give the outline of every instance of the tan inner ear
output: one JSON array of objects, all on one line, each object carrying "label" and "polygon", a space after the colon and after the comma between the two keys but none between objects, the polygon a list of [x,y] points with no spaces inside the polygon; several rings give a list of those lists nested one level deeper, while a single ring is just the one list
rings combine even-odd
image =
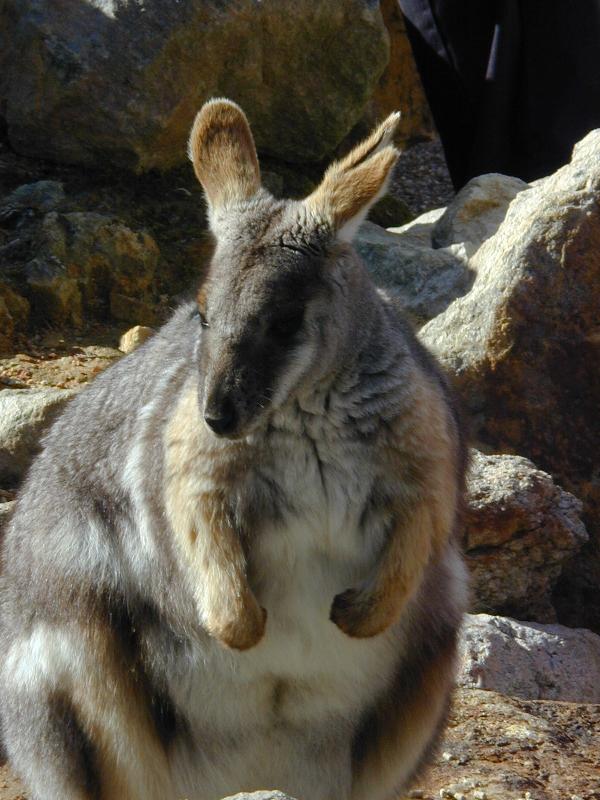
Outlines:
[{"label": "tan inner ear", "polygon": [[210,207],[214,209],[248,199],[254,195],[260,187],[260,170],[254,142],[246,116],[236,104],[228,100],[212,100],[205,104],[196,116],[189,139],[189,154],[193,164],[195,173],[203,187]]},{"label": "tan inner ear", "polygon": [[376,152],[391,144],[393,136],[398,126],[401,116],[400,112],[394,112],[387,117],[368,137],[356,146],[342,159],[331,166],[330,169],[336,169],[340,171],[345,171],[359,165],[361,163]]},{"label": "tan inner ear", "polygon": [[385,190],[388,178],[399,154],[394,147],[388,146],[351,169],[343,169],[343,165],[334,165],[329,169],[320,185],[306,201],[307,205],[319,216],[324,216],[335,230],[339,230],[348,222],[367,213],[369,208],[381,195]]},{"label": "tan inner ear", "polygon": [[[400,153],[390,144],[400,119],[400,112],[392,114],[372,132],[370,136],[350,151],[342,160],[335,162],[328,168],[320,185],[305,201],[307,207],[318,216],[324,218],[338,231],[353,220],[358,224],[366,215],[370,206],[384,193],[389,175]],[[346,230],[355,229],[353,224]]]}]

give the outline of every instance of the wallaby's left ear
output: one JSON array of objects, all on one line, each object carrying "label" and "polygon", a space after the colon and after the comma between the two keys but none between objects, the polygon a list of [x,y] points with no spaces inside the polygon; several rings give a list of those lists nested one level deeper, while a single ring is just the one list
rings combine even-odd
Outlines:
[{"label": "wallaby's left ear", "polygon": [[390,144],[401,115],[397,112],[388,117],[369,137],[351,151],[343,160],[334,163],[328,168],[320,185],[304,202],[311,212],[327,221],[343,240],[351,240],[373,204],[385,194],[392,169],[399,155],[399,151]]},{"label": "wallaby's left ear", "polygon": [[247,118],[239,106],[230,100],[219,98],[205,103],[195,118],[188,143],[188,151],[197,177],[204,189],[209,206],[209,211],[213,212],[233,203],[249,199],[259,190],[261,184],[260,171],[254,142]]}]

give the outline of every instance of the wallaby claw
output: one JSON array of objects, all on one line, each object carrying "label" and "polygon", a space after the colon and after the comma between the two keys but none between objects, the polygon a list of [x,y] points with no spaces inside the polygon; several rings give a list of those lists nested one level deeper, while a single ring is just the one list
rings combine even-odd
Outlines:
[{"label": "wallaby claw", "polygon": [[330,620],[336,624],[344,633],[353,638],[369,638],[381,633],[389,627],[395,620],[395,615],[389,614],[383,603],[377,601],[376,597],[372,595],[367,595],[357,589],[350,589],[334,597],[330,613]]},{"label": "wallaby claw", "polygon": [[249,649],[257,645],[263,637],[265,632],[267,616],[267,611],[256,603],[251,608],[246,607],[243,614],[234,619],[227,622],[222,622],[209,628],[211,635],[230,649],[242,651]]}]

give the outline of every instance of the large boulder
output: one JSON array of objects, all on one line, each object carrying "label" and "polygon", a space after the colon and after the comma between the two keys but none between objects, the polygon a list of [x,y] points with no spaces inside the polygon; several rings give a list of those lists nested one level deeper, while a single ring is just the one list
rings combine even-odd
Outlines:
[{"label": "large boulder", "polygon": [[389,41],[378,3],[367,0],[262,0],[154,0],[145,3],[102,0],[7,0],[0,5],[0,104],[12,146],[20,153],[41,156],[62,162],[104,166],[109,163],[136,170],[171,167],[185,160],[186,141],[195,111],[207,98],[224,95],[240,103],[248,114],[260,153],[288,162],[319,162],[330,154],[361,118],[373,89],[388,62]]},{"label": "large boulder", "polygon": [[62,410],[70,398],[77,394],[76,390],[44,389],[7,389],[0,392],[0,484],[15,485],[24,475],[31,461],[39,449],[41,436]]},{"label": "large boulder", "polygon": [[398,228],[385,229],[367,220],[360,228],[354,242],[356,248],[376,284],[385,289],[397,299],[416,325],[420,325],[438,315],[456,298],[466,293],[474,277],[466,264],[465,250],[459,245],[437,250],[432,249],[430,242],[424,242],[421,231],[417,236],[417,221]]},{"label": "large boulder", "polygon": [[405,22],[398,0],[380,0],[381,11],[390,37],[390,55],[388,64],[373,93],[372,102],[372,112],[375,117],[381,119],[393,111],[400,110],[402,115],[394,140],[401,145],[433,137],[435,128],[407,34]]},{"label": "large boulder", "polygon": [[573,702],[600,703],[600,637],[589,630],[569,628],[561,625],[546,625],[518,622],[508,618],[481,614],[466,616],[461,635],[461,662],[459,682],[462,686],[490,690],[531,700],[546,699]]},{"label": "large boulder", "polygon": [[[573,567],[570,587],[563,588],[564,597],[577,595],[576,602],[564,609],[562,618],[600,630],[600,601],[597,589],[600,578],[600,481],[598,477],[598,450],[600,442],[599,318],[600,294],[600,131],[592,131],[575,147],[571,163],[513,197],[495,234],[484,241],[471,244],[475,251],[468,262],[476,277],[470,290],[424,326],[419,335],[451,372],[468,407],[477,439],[496,452],[520,453],[557,478],[562,485],[584,501],[584,518],[591,540]],[[451,225],[445,229],[443,242],[456,240]],[[464,221],[456,212],[453,219]]]},{"label": "large boulder", "polygon": [[28,323],[30,311],[30,305],[26,298],[18,294],[10,285],[5,282],[0,280],[0,353],[11,349],[14,334],[25,330]]},{"label": "large boulder", "polygon": [[155,321],[150,306],[143,306],[154,277],[159,255],[158,245],[147,232],[133,231],[120,221],[101,214],[81,212],[63,214],[52,212],[44,217],[37,239],[35,256],[25,265],[26,282],[33,313],[37,320],[57,324],[70,323],[77,326],[82,324],[84,314],[99,318],[110,316],[128,321]]},{"label": "large boulder", "polygon": [[529,184],[517,178],[496,174],[486,174],[472,179],[459,192],[433,227],[431,241],[434,247],[447,247],[453,244],[468,242],[479,244],[494,235],[504,218],[510,204],[517,194],[529,188]]},{"label": "large boulder", "polygon": [[23,218],[24,213],[43,214],[57,209],[65,201],[65,192],[61,182],[49,180],[44,180],[19,186],[0,201],[0,222],[4,223]]},{"label": "large boulder", "polygon": [[552,593],[565,566],[589,539],[581,518],[582,502],[555,484],[551,477],[524,458],[510,455],[485,455],[473,450],[467,485],[468,489],[464,539],[465,555],[471,576],[473,595],[472,609],[511,616],[520,619],[550,622],[557,621],[552,601]]}]

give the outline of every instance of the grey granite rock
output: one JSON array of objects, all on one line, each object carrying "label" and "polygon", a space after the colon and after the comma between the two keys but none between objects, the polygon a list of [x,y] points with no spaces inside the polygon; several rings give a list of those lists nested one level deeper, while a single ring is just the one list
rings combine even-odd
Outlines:
[{"label": "grey granite rock", "polygon": [[600,637],[589,630],[569,628],[561,625],[546,625],[518,622],[509,618],[481,614],[466,616],[461,635],[461,661],[459,684],[465,687],[491,690],[503,694],[534,700],[555,700],[582,703],[600,703]]}]

